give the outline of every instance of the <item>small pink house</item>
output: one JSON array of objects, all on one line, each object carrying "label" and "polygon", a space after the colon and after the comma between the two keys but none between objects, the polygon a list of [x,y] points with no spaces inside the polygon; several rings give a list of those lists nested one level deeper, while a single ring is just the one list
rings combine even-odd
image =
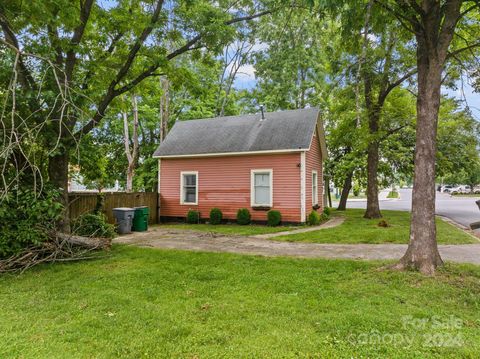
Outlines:
[{"label": "small pink house", "polygon": [[238,209],[249,208],[253,221],[265,221],[269,208],[281,211],[283,222],[300,223],[306,221],[306,217],[311,210],[321,211],[323,207],[323,182],[322,163],[326,156],[326,149],[323,125],[317,109],[306,109],[240,116],[234,116],[177,122],[168,135],[155,152],[153,156],[159,160],[158,190],[160,195],[160,215],[162,220],[184,218],[189,209],[199,210],[202,218],[208,218],[211,208],[217,207],[221,209],[225,219],[235,220]]}]

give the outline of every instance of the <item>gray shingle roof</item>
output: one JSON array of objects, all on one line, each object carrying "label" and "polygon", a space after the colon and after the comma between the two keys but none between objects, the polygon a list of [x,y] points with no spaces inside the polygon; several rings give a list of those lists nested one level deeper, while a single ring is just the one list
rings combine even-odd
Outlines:
[{"label": "gray shingle roof", "polygon": [[154,153],[154,157],[195,155],[206,154],[261,151],[308,149],[317,123],[318,109],[314,108],[307,109],[265,113],[265,119],[261,120],[261,114],[220,117],[209,119],[193,120],[176,122],[166,138]]}]

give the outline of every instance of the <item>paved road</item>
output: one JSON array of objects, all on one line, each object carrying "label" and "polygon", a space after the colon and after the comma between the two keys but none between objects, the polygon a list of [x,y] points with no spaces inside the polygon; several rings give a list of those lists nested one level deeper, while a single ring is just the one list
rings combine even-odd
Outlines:
[{"label": "paved road", "polygon": [[[480,197],[476,198],[470,197],[451,197],[450,195],[437,192],[436,205],[436,214],[447,217],[467,227],[468,227],[471,222],[480,221],[480,211],[475,203]],[[387,191],[383,191],[380,196],[380,208],[387,210],[398,210],[411,211],[411,205],[412,189],[399,189],[401,199],[385,199]],[[366,208],[366,200],[354,200],[352,201],[348,201],[347,208]]]}]

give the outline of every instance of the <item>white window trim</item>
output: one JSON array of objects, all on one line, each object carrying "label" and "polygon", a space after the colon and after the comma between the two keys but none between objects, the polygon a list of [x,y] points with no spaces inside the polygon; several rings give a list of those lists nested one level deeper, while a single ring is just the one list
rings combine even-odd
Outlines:
[{"label": "white window trim", "polygon": [[[199,180],[198,171],[181,171],[180,174],[180,204],[183,205],[198,205],[198,186]],[[194,202],[185,202],[184,199],[184,175],[196,175],[196,201]]]},{"label": "white window trim", "polygon": [[[251,203],[251,207],[273,207],[273,169],[252,169],[251,172],[251,189],[250,193]],[[270,187],[270,202],[268,203],[260,204],[256,204],[255,201],[255,174],[261,174],[263,173],[269,173]]]},{"label": "white window trim", "polygon": [[[319,204],[319,203],[318,194],[319,196],[318,189],[318,171],[316,170],[312,170],[312,205],[314,206]],[[315,196],[316,194],[315,199],[313,195],[314,193],[314,182],[313,180],[315,174],[317,184],[316,187]]]}]

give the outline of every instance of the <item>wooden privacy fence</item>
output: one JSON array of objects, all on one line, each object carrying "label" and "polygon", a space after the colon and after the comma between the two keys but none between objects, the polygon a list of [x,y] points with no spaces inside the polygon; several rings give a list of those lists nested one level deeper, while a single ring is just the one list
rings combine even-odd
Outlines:
[{"label": "wooden privacy fence", "polygon": [[[113,216],[113,208],[122,207],[134,207],[145,206],[149,207],[149,223],[152,224],[157,223],[158,213],[158,194],[153,192],[138,192],[134,193],[114,192],[110,192],[106,193],[102,193],[103,199],[103,204],[102,211],[106,216],[109,223],[115,223],[115,220]],[[69,193],[69,199],[70,219],[72,220],[85,213],[92,212],[95,208],[97,204],[99,193]]]}]

